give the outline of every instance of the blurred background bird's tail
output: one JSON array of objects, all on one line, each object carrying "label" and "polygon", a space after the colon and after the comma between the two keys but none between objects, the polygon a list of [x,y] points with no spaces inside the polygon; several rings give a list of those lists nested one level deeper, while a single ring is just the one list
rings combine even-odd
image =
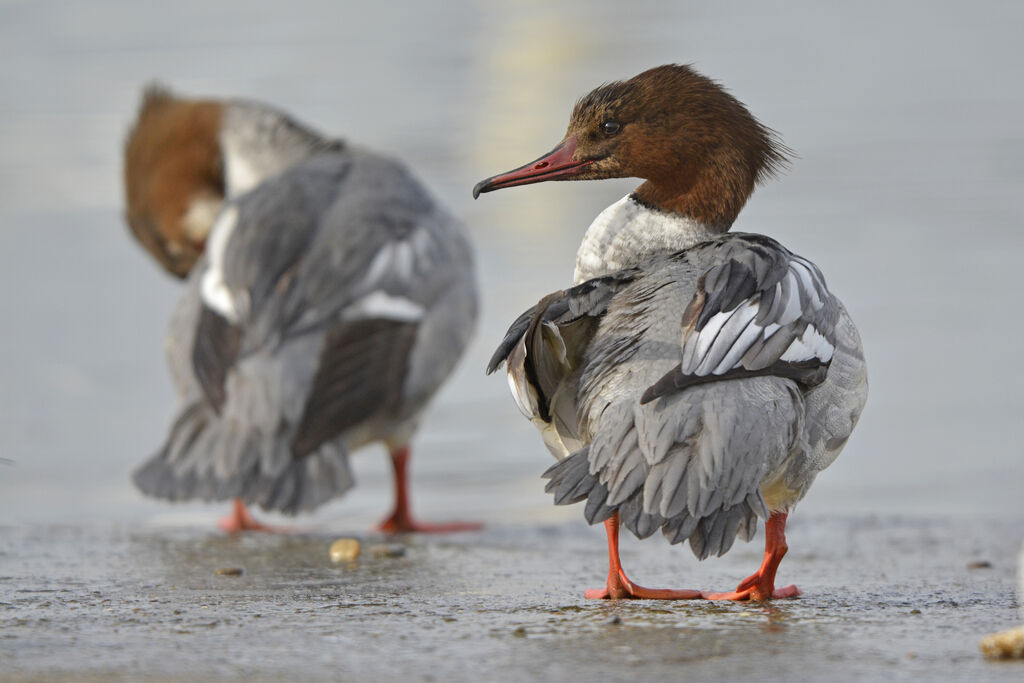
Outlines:
[{"label": "blurred background bird's tail", "polygon": [[133,472],[133,481],[142,492],[150,496],[176,501],[195,499],[217,501],[239,498],[247,504],[289,514],[308,511],[348,490],[354,483],[348,463],[348,454],[339,441],[324,443],[311,453],[300,457],[294,455],[290,441],[282,433],[266,434],[259,429],[219,416],[207,402],[197,401],[186,406],[177,417],[162,449]]}]

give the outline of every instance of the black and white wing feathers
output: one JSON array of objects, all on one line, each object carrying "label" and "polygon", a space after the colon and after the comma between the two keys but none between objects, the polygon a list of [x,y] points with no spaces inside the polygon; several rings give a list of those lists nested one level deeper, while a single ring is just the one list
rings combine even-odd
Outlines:
[{"label": "black and white wing feathers", "polygon": [[712,242],[682,254],[698,263],[713,262],[699,278],[697,289],[682,316],[682,350],[680,364],[648,389],[641,400],[645,403],[694,384],[748,376],[770,375],[790,378],[810,387],[822,382],[835,349],[832,329],[838,314],[838,304],[827,288],[820,270],[811,262],[790,252],[770,238],[757,235],[731,235],[728,241]]}]

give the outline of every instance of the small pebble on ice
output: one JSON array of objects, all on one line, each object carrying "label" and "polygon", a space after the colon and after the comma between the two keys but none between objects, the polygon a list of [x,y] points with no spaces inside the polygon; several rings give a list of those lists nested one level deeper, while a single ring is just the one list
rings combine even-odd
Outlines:
[{"label": "small pebble on ice", "polygon": [[369,547],[369,550],[371,554],[377,557],[395,558],[402,557],[406,554],[406,550],[405,546],[398,544],[380,544]]},{"label": "small pebble on ice", "polygon": [[361,548],[358,540],[350,538],[343,538],[335,541],[330,547],[329,554],[332,562],[338,563],[355,560],[359,556]]}]

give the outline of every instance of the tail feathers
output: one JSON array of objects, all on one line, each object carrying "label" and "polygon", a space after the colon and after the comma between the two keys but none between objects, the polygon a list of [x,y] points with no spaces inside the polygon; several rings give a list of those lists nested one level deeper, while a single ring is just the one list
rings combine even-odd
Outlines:
[{"label": "tail feathers", "polygon": [[289,514],[308,511],[348,490],[354,483],[345,450],[337,443],[328,443],[299,460],[292,456],[290,445],[282,436],[273,438],[222,420],[205,403],[197,402],[186,407],[175,421],[163,448],[133,473],[133,481],[142,492],[150,496],[175,501],[196,499],[210,501],[240,498],[248,504]]},{"label": "tail feathers", "polygon": [[670,520],[663,528],[663,533],[667,540],[672,544],[677,544],[686,541],[696,530],[700,519],[689,516],[685,511]]},{"label": "tail feathers", "polygon": [[767,477],[784,477],[808,457],[803,436],[804,398],[792,380],[774,377],[758,377],[694,385],[681,393],[661,397],[645,404],[626,399],[607,403],[595,402],[590,409],[595,418],[590,426],[593,431],[588,447],[577,451],[551,469],[552,481],[548,488],[562,505],[587,499],[586,517],[592,524],[619,512],[621,525],[642,539],[660,528],[671,544],[686,541],[699,559],[728,552],[738,536],[748,541],[755,534],[758,518],[767,519],[769,511],[760,489]]},{"label": "tail feathers", "polygon": [[617,508],[607,504],[608,490],[602,484],[597,483],[591,492],[587,500],[584,513],[586,519],[589,524],[594,524],[605,521],[609,518],[616,512]]},{"label": "tail feathers", "polygon": [[639,489],[619,506],[620,523],[641,539],[649,537],[666,524],[667,520],[663,517],[656,513],[646,512],[643,507],[643,489]]},{"label": "tail feathers", "polygon": [[543,477],[550,480],[545,487],[545,492],[554,494],[554,501],[556,505],[565,505],[577,503],[586,498],[597,483],[597,477],[589,473],[589,462],[587,458],[589,447],[584,448],[561,460],[544,472]]},{"label": "tail feathers", "polygon": [[584,447],[550,467],[543,476],[549,480],[544,491],[553,494],[557,505],[568,505],[586,500],[585,517],[589,524],[605,521],[618,511],[620,518],[620,524],[641,539],[647,538],[660,529],[671,544],[678,544],[688,540],[695,556],[702,560],[713,555],[720,556],[729,551],[737,537],[749,542],[756,533],[758,518],[767,518],[767,510],[759,493],[752,493],[735,505],[718,507],[695,517],[690,515],[685,506],[676,514],[668,518],[644,508],[644,489],[640,487],[619,504],[608,504],[609,491],[589,469],[589,447]]},{"label": "tail feathers", "polygon": [[585,517],[590,525],[604,521],[614,514],[618,506],[610,506],[606,504],[608,493],[607,488],[599,482],[597,476],[589,473],[589,445],[558,461],[543,473],[542,477],[549,479],[545,492],[554,494],[555,505],[567,505],[576,503],[586,499]]},{"label": "tail feathers", "polygon": [[738,535],[746,541],[750,540],[756,531],[758,517],[745,501],[739,504],[722,509],[718,513],[700,519],[693,533],[689,537],[690,547],[696,557],[701,560],[713,555],[718,556],[724,555],[732,546]]}]

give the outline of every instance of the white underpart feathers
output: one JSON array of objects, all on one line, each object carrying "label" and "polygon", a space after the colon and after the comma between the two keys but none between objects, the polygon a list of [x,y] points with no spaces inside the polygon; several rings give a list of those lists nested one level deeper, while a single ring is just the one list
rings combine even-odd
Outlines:
[{"label": "white underpart feathers", "polygon": [[224,262],[226,246],[237,223],[239,213],[237,206],[232,205],[222,212],[214,224],[206,248],[208,259],[206,271],[202,274],[201,289],[201,298],[206,305],[232,322],[238,322],[243,312],[243,306],[241,300],[233,295],[225,279]]},{"label": "white underpart feathers", "polygon": [[506,369],[508,385],[519,410],[526,417],[532,420],[537,417],[539,410],[536,391],[527,379],[525,371],[525,361],[526,353],[524,336],[508,356]]},{"label": "white underpart feathers", "polygon": [[514,372],[507,372],[507,379],[509,387],[518,408],[524,417],[531,419],[535,417],[536,413],[531,411],[529,400],[528,392],[532,390],[529,384],[521,382],[519,377]]}]

